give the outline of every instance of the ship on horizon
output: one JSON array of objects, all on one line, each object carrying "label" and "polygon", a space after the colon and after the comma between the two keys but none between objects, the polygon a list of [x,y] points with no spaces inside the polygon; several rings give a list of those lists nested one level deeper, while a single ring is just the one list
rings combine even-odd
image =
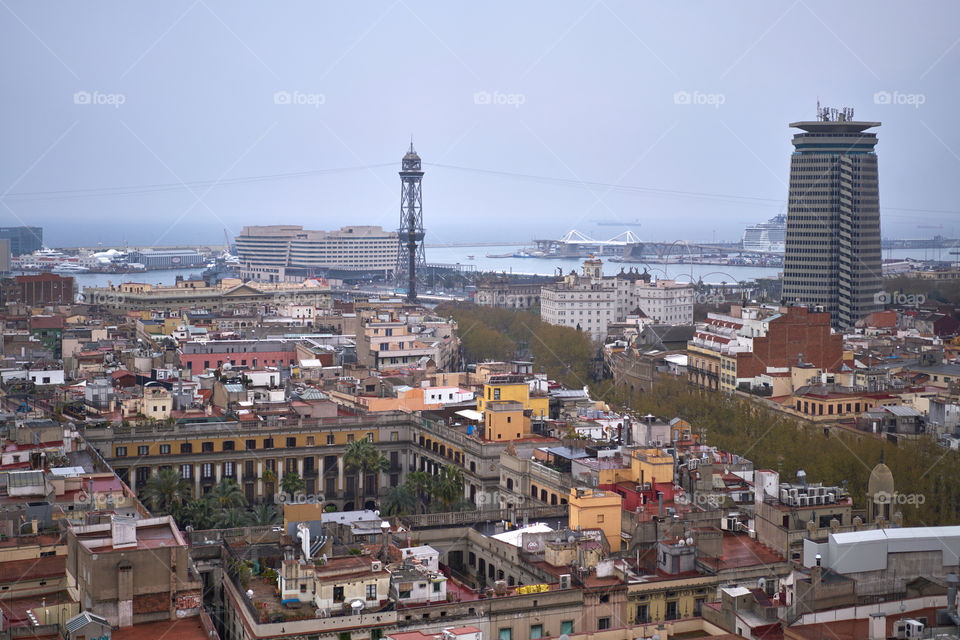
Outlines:
[{"label": "ship on horizon", "polygon": [[747,226],[742,237],[742,250],[747,251],[752,251],[768,253],[785,253],[786,223],[786,214],[779,214],[765,222],[753,225]]}]

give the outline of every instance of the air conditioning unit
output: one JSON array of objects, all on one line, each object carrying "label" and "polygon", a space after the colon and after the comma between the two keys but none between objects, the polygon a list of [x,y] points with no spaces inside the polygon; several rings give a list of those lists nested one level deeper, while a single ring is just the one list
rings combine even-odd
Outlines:
[{"label": "air conditioning unit", "polygon": [[371,562],[371,571],[376,572],[378,572],[382,570],[383,566],[381,561],[377,560]]},{"label": "air conditioning unit", "polygon": [[913,619],[897,620],[894,629],[895,637],[899,639],[917,639],[923,637],[924,629],[923,623]]},{"label": "air conditioning unit", "polygon": [[571,574],[561,574],[559,577],[559,589],[567,589],[571,588]]}]

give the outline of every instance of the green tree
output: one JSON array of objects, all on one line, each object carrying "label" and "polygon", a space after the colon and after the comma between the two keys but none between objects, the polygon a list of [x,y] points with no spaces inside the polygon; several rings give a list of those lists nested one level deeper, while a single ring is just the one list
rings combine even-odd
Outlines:
[{"label": "green tree", "polygon": [[389,516],[413,514],[417,509],[419,501],[407,484],[391,488],[385,496],[381,504],[381,510],[383,514]]},{"label": "green tree", "polygon": [[280,483],[281,491],[292,497],[304,491],[306,487],[306,482],[301,476],[294,472],[290,472],[283,477]]},{"label": "green tree", "polygon": [[344,454],[344,462],[345,468],[359,476],[357,485],[359,495],[364,496],[364,479],[367,474],[374,473],[374,493],[376,494],[380,473],[390,470],[389,462],[367,437],[348,444]]},{"label": "green tree", "polygon": [[240,507],[231,507],[221,511],[216,519],[216,524],[217,528],[235,528],[248,526],[252,520],[250,512]]},{"label": "green tree", "polygon": [[433,497],[437,500],[443,511],[448,511],[452,510],[452,506],[459,500],[463,498],[464,490],[464,481],[461,468],[450,465],[446,465],[438,475],[434,477],[431,493]]},{"label": "green tree", "polygon": [[171,468],[161,468],[148,479],[141,493],[142,498],[153,513],[166,514],[170,513],[192,495],[192,487],[189,481],[181,477],[179,473]]},{"label": "green tree", "polygon": [[217,513],[211,501],[204,498],[200,499],[191,500],[178,507],[175,514],[175,518],[178,524],[182,527],[192,526],[196,530],[201,530],[210,529],[215,526]]},{"label": "green tree", "polygon": [[247,502],[239,485],[233,478],[224,478],[204,497],[208,500],[211,501],[215,508],[220,510],[224,510],[236,507],[246,507]]},{"label": "green tree", "polygon": [[409,473],[406,477],[404,486],[408,488],[415,497],[417,501],[417,512],[425,510],[428,504],[430,495],[433,485],[433,479],[431,475],[423,471],[415,471]]},{"label": "green tree", "polygon": [[254,506],[250,512],[251,518],[251,524],[262,526],[272,525],[279,521],[279,512],[275,505],[265,504],[259,504]]}]

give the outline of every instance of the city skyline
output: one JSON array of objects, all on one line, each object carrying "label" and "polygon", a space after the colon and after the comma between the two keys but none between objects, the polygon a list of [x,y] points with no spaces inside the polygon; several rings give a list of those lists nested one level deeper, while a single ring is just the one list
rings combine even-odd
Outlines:
[{"label": "city skyline", "polygon": [[[625,4],[559,5],[546,14],[521,6],[515,20],[501,21],[481,12],[464,16],[444,6],[305,7],[263,16],[247,7],[215,3],[168,5],[125,14],[123,34],[111,38],[118,16],[85,11],[48,14],[29,4],[11,2],[4,40],[25,52],[26,65],[11,56],[3,64],[12,88],[4,114],[17,124],[0,167],[3,225],[44,225],[48,244],[173,244],[200,237],[209,242],[261,221],[333,229],[346,222],[396,227],[395,159],[413,134],[424,159],[428,192],[427,244],[470,239],[525,241],[539,233],[557,237],[574,227],[599,237],[616,227],[590,226],[596,220],[642,223],[633,229],[644,239],[735,240],[745,227],[785,212],[788,174],[786,124],[812,117],[816,101],[855,106],[859,117],[886,123],[880,153],[891,176],[880,199],[884,231],[889,237],[955,235],[952,181],[960,140],[949,123],[953,98],[948,85],[958,66],[949,4],[938,15],[897,7],[798,3],[731,14],[722,7],[641,10]],[[805,50],[832,61],[811,75],[806,57],[796,54],[800,32]],[[676,37],[657,26],[682,21],[690,36]],[[86,224],[68,232],[57,226],[80,217]]]}]

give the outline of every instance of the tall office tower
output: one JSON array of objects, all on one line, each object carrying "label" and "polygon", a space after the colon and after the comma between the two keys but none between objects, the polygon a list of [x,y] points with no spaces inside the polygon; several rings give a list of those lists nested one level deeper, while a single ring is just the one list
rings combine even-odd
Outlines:
[{"label": "tall office tower", "polygon": [[13,256],[26,255],[43,248],[43,229],[40,227],[18,226],[20,227],[0,227],[0,238],[10,239],[10,251]]},{"label": "tall office tower", "polygon": [[408,152],[403,156],[401,170],[399,174],[402,182],[400,216],[400,225],[398,231],[400,250],[397,263],[396,274],[398,286],[407,286],[406,299],[410,302],[415,302],[417,298],[416,284],[417,278],[417,268],[423,269],[425,265],[424,239],[425,233],[423,225],[422,210],[421,182],[424,173],[421,168],[421,159],[414,149],[412,139]]},{"label": "tall office tower", "polygon": [[800,129],[793,137],[794,152],[791,159],[783,282],[783,299],[785,303],[820,307],[831,314],[831,324],[836,328],[850,327],[858,320],[881,307],[879,295],[882,287],[880,222],[876,144],[876,134],[865,130],[881,126],[879,122],[854,121],[852,108],[837,109],[821,108],[818,103],[817,120],[790,123],[790,127]]}]

